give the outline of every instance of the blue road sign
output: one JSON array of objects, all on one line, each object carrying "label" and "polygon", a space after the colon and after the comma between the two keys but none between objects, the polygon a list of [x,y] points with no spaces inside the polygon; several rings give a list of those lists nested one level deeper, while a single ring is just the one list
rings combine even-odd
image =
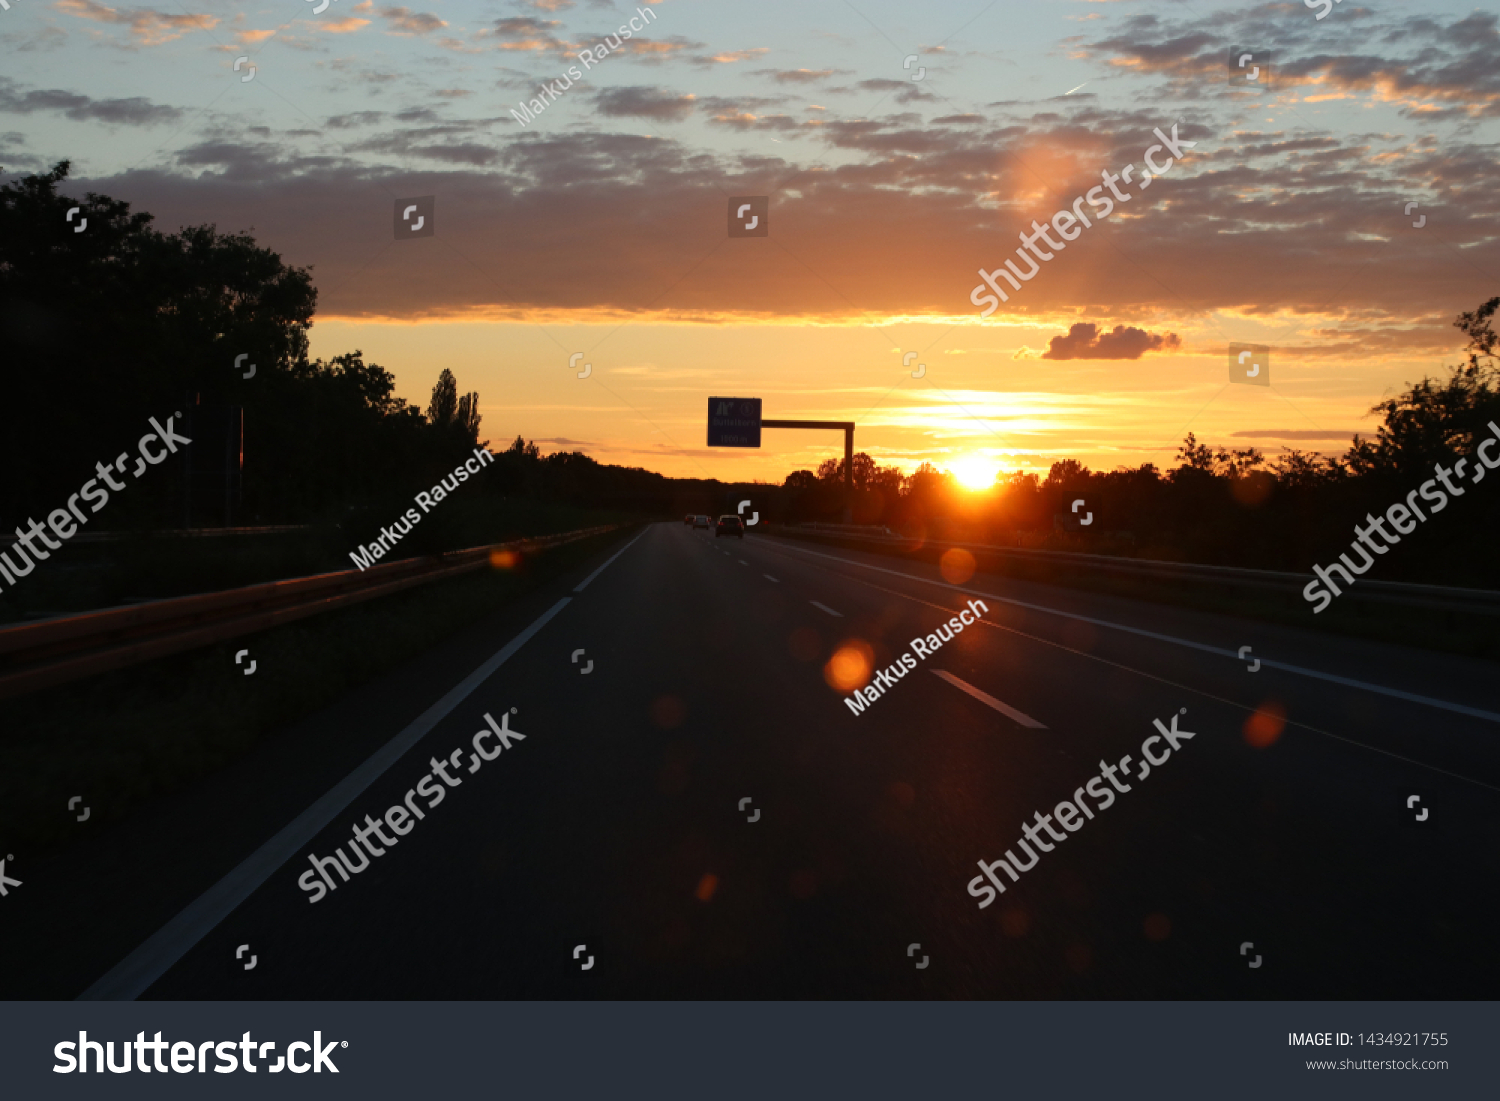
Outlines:
[{"label": "blue road sign", "polygon": [[761,416],[762,400],[757,398],[709,397],[707,446],[732,447],[761,447]]}]

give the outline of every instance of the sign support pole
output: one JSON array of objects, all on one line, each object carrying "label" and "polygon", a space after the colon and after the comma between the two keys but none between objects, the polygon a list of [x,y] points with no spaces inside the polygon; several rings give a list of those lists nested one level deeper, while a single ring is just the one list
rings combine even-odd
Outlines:
[{"label": "sign support pole", "polygon": [[852,473],[853,441],[855,422],[803,420],[763,419],[760,424],[764,428],[788,428],[842,430],[844,434],[844,478],[845,490],[844,523],[852,523]]}]

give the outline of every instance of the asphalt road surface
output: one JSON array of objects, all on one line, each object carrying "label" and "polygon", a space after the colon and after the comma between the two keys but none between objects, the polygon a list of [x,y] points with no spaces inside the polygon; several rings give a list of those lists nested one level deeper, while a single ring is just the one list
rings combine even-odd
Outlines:
[{"label": "asphalt road surface", "polygon": [[[1500,969],[1497,941],[1500,700],[1495,665],[978,574],[955,587],[932,566],[764,535],[738,540],[660,523],[608,549],[585,569],[263,744],[206,782],[43,866],[9,899],[9,946],[27,945],[8,996],[218,999],[679,998],[1491,998]],[[1035,822],[1126,754],[1125,791],[1059,841],[987,908],[967,885]],[[829,681],[829,658],[845,646],[887,668],[909,652],[916,666],[856,715]],[[413,805],[368,838],[384,854],[312,903],[310,854],[350,853],[353,826]],[[909,648],[977,600],[989,610],[924,659]],[[1140,778],[1142,743],[1174,720],[1192,736]],[[499,749],[485,715],[520,738]]]}]

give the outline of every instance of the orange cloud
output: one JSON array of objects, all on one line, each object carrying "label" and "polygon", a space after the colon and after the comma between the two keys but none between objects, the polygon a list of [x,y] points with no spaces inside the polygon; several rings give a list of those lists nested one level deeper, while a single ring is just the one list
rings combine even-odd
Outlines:
[{"label": "orange cloud", "polygon": [[57,0],[57,9],[77,17],[94,22],[128,27],[135,42],[143,46],[153,46],[172,41],[194,30],[207,30],[217,26],[219,19],[212,15],[187,13],[175,14],[143,9],[122,12],[91,0]]}]

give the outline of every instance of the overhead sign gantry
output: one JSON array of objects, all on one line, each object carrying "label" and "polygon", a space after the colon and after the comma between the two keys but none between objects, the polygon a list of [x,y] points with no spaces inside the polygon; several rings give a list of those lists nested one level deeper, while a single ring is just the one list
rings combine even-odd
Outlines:
[{"label": "overhead sign gantry", "polygon": [[782,428],[840,430],[844,431],[844,477],[847,513],[851,498],[854,422],[816,420],[762,419],[762,398],[709,397],[707,443],[711,447],[760,447],[762,428]]}]

